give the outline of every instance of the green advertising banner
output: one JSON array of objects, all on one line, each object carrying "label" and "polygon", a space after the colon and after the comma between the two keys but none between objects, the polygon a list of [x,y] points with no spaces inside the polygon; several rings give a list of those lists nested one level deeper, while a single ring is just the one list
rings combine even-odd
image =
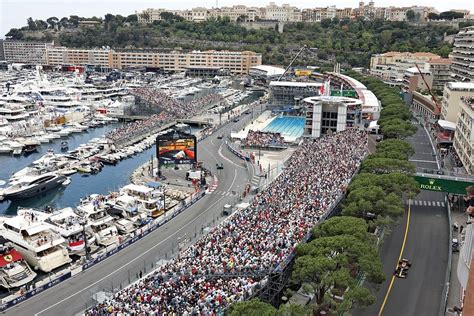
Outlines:
[{"label": "green advertising banner", "polygon": [[[353,98],[357,98],[357,94],[356,91],[352,90],[343,90],[342,92],[342,96],[347,97]],[[341,96],[341,91],[339,90],[331,90],[331,96]]]},{"label": "green advertising banner", "polygon": [[420,189],[434,191],[450,193],[464,195],[466,194],[466,187],[471,186],[469,185],[474,185],[474,182],[461,181],[456,180],[452,180],[437,178],[433,177],[433,178],[428,177],[414,176],[415,180],[419,183]]}]

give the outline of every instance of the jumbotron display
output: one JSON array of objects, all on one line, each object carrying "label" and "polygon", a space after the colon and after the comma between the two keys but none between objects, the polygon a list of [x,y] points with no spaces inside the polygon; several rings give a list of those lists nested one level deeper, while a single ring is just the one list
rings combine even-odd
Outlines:
[{"label": "jumbotron display", "polygon": [[157,154],[158,160],[160,165],[175,164],[195,164],[197,156],[196,154],[197,148],[197,144],[196,137],[188,134],[184,135],[179,133],[171,133],[163,135],[157,137]]}]

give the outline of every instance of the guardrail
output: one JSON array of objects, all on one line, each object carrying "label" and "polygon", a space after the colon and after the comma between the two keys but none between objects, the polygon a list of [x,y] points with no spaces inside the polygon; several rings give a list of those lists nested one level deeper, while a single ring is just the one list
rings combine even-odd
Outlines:
[{"label": "guardrail", "polygon": [[449,231],[448,254],[448,259],[446,271],[445,276],[445,282],[443,286],[443,289],[441,297],[441,303],[440,308],[438,314],[440,316],[444,316],[446,313],[449,292],[452,267],[451,268],[452,262],[452,246],[453,232],[452,227],[451,208],[450,203],[445,195],[445,202],[447,206],[448,221]]},{"label": "guardrail", "polygon": [[[203,197],[205,196],[205,191],[202,191],[191,198],[181,207],[173,211],[173,213],[165,218],[159,218],[139,229],[140,232],[112,249],[106,252],[74,269],[67,272],[43,285],[30,290],[25,293],[12,298],[0,305],[0,311],[2,312],[42,292],[47,289],[68,279],[88,269],[120,251],[145,237],[183,212]],[[68,270],[68,268],[63,270]]]}]

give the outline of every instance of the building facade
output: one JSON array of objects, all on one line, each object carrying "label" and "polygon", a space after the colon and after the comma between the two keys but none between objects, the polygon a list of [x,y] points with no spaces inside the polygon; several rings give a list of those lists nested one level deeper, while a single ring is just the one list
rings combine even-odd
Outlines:
[{"label": "building facade", "polygon": [[429,66],[423,68],[420,67],[419,69],[415,67],[408,68],[405,72],[403,78],[403,87],[406,92],[411,93],[415,91],[428,91],[432,88],[433,82],[433,76],[431,72],[427,69],[430,65],[424,64]]},{"label": "building facade", "polygon": [[453,62],[451,66],[451,70],[453,79],[457,81],[470,82],[474,82],[474,26],[470,26],[459,31],[454,40],[454,47],[452,52]]},{"label": "building facade", "polygon": [[88,49],[77,49],[62,47],[57,47],[47,44],[39,45],[39,43],[34,43],[33,47],[38,49],[26,53],[20,50],[21,47],[30,47],[29,42],[24,45],[15,41],[15,45],[10,45],[4,50],[9,53],[6,57],[8,63],[19,62],[30,64],[38,64],[56,66],[68,65],[73,66],[83,66],[88,65],[119,69],[146,67],[151,67],[160,68],[167,71],[182,71],[194,67],[199,67],[204,68],[209,67],[222,69],[233,74],[248,74],[251,67],[261,65],[262,61],[262,55],[249,51],[219,51],[215,50],[203,51],[172,51],[138,50]]},{"label": "building facade", "polygon": [[443,91],[444,85],[452,80],[450,70],[453,60],[449,58],[440,58],[436,59],[432,59],[428,62],[430,71],[433,76],[432,90]]},{"label": "building facade", "polygon": [[453,145],[465,169],[470,175],[474,175],[474,97],[464,97],[460,100],[455,135]]},{"label": "building facade", "polygon": [[444,86],[444,90],[442,103],[441,110],[441,119],[449,121],[453,123],[457,123],[458,115],[460,111],[462,100],[472,98],[474,97],[474,83],[466,82],[449,82]]},{"label": "building facade", "polygon": [[49,43],[28,41],[5,40],[3,43],[5,59],[8,63],[16,63],[39,64],[47,64],[47,49],[53,47],[53,42]]},{"label": "building facade", "polygon": [[2,39],[0,39],[0,61],[5,61],[4,48],[4,44],[3,46],[4,40]]},{"label": "building facade", "polygon": [[322,135],[327,134],[329,131],[334,132],[344,131],[346,128],[354,125],[358,119],[358,114],[361,110],[362,102],[361,100],[346,97],[332,96],[318,96],[303,99],[304,106],[306,109],[306,114],[304,135],[308,137],[318,138]]},{"label": "building facade", "polygon": [[269,85],[270,92],[269,97],[269,107],[273,109],[295,109],[295,107],[299,107],[305,98],[314,96],[318,96],[322,85],[322,83],[308,82],[295,82],[275,81],[271,81]]},{"label": "building facade", "polygon": [[440,56],[432,53],[424,52],[418,52],[414,53],[406,52],[388,52],[381,54],[376,54],[371,57],[370,66],[370,73],[384,80],[393,82],[402,80],[406,70],[417,65],[421,68],[425,67],[425,63],[431,60],[440,58]]}]

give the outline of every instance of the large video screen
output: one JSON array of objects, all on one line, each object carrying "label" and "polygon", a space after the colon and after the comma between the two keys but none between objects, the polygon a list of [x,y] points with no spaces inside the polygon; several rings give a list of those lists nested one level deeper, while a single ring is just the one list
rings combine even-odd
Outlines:
[{"label": "large video screen", "polygon": [[159,165],[176,164],[194,164],[196,161],[196,139],[192,137],[187,138],[173,139],[163,139],[159,137],[157,139],[157,154],[159,161]]}]

